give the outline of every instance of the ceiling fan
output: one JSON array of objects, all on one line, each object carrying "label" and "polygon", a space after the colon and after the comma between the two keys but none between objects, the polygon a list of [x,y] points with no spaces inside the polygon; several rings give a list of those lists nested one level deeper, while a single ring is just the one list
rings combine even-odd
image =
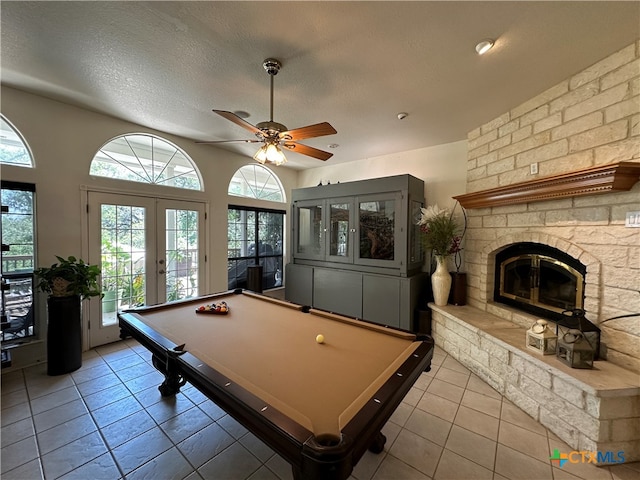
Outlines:
[{"label": "ceiling fan", "polygon": [[270,120],[258,123],[254,126],[232,112],[214,109],[213,112],[255,134],[258,139],[244,140],[202,141],[196,143],[207,144],[234,143],[264,143],[254,156],[254,159],[261,163],[269,162],[281,165],[287,161],[280,147],[324,161],[328,160],[333,154],[319,149],[298,143],[300,140],[334,134],[338,133],[329,123],[325,122],[289,130],[286,126],[273,120],[273,98],[274,82],[273,77],[278,73],[282,66],[279,60],[268,58],[263,63],[263,67],[270,76]]}]

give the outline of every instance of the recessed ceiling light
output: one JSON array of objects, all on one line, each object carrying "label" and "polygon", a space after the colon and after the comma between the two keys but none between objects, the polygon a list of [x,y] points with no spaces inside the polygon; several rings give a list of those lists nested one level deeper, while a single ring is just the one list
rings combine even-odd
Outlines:
[{"label": "recessed ceiling light", "polygon": [[330,148],[334,149],[339,147],[339,144],[333,143],[328,145],[328,148]]},{"label": "recessed ceiling light", "polygon": [[490,39],[485,39],[478,43],[475,48],[477,53],[480,55],[482,55],[490,50],[494,45],[494,41]]}]

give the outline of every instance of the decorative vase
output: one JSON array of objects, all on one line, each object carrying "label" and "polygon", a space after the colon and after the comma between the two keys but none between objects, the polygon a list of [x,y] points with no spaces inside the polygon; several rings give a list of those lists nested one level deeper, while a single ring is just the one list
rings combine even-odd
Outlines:
[{"label": "decorative vase", "polygon": [[433,291],[435,305],[439,306],[443,306],[447,305],[452,279],[450,274],[446,265],[446,257],[444,256],[436,255],[436,270],[431,276],[432,289]]}]

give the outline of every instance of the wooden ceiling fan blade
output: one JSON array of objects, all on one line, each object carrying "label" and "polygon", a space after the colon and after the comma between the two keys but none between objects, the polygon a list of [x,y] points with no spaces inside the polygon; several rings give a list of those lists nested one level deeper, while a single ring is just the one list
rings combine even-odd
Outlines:
[{"label": "wooden ceiling fan blade", "polygon": [[280,133],[280,138],[287,140],[293,140],[295,141],[304,139],[336,134],[338,132],[327,122],[323,122],[316,124],[302,127]]},{"label": "wooden ceiling fan blade", "polygon": [[231,140],[209,141],[197,141],[194,143],[199,144],[214,144],[235,143],[261,143],[264,141],[260,140],[256,139],[257,140]]},{"label": "wooden ceiling fan blade", "polygon": [[292,151],[315,158],[323,161],[327,160],[333,156],[333,154],[328,152],[317,149],[316,148],[292,142],[288,142],[283,144],[284,147]]},{"label": "wooden ceiling fan blade", "polygon": [[247,122],[232,112],[219,110],[214,109],[213,112],[234,123],[257,135],[263,136],[263,132],[255,126]]}]

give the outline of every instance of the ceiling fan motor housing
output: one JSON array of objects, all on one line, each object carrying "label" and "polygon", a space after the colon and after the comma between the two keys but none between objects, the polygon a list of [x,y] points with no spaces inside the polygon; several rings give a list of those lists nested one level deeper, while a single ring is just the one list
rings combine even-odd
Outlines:
[{"label": "ceiling fan motor housing", "polygon": [[276,137],[279,133],[288,131],[288,128],[284,125],[280,123],[272,121],[267,121],[263,122],[256,123],[256,127],[264,132],[267,137]]}]

